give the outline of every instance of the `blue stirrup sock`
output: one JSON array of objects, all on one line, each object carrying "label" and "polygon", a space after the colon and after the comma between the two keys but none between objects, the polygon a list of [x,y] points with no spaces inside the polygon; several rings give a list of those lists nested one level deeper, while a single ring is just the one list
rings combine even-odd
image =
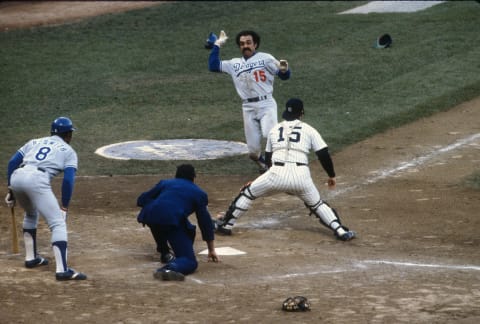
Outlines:
[{"label": "blue stirrup sock", "polygon": [[57,273],[61,272],[65,272],[68,270],[67,263],[67,242],[65,241],[57,241],[52,243],[52,246],[55,257],[56,263],[56,271]]}]

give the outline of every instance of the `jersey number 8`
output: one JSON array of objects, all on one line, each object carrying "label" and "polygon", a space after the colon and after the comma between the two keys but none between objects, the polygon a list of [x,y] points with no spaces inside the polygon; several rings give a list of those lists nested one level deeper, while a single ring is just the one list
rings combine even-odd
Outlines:
[{"label": "jersey number 8", "polygon": [[47,147],[41,147],[38,152],[35,156],[35,158],[39,161],[41,161],[45,160],[48,154],[51,150],[51,148]]}]

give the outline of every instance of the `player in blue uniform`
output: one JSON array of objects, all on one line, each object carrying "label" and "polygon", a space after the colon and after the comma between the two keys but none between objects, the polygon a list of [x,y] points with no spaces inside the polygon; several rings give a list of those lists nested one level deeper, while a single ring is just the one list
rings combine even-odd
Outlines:
[{"label": "player in blue uniform", "polygon": [[184,164],[177,167],[175,178],[162,180],[148,191],[141,194],[137,200],[137,205],[142,208],[137,218],[138,222],[147,225],[150,229],[158,247],[163,246],[167,240],[173,251],[175,258],[162,267],[156,270],[154,278],[164,280],[184,280],[184,276],[192,273],[197,269],[198,265],[193,246],[195,238],[196,228],[187,218],[195,211],[203,240],[208,244],[208,261],[219,262],[214,246],[214,229],[208,209],[208,194],[193,182],[196,176],[194,167],[189,164]]},{"label": "player in blue uniform", "polygon": [[[17,200],[24,209],[25,213],[23,224],[23,235],[25,247],[25,265],[28,269],[49,264],[48,260],[37,254],[36,236],[39,214],[44,217],[52,233],[51,238],[56,264],[56,280],[83,280],[87,278],[84,274],[67,267],[67,230],[66,223],[67,213],[73,190],[78,162],[77,154],[69,144],[75,129],[70,119],[66,117],[58,117],[51,125],[51,136],[30,140],[17,151],[11,158],[8,164],[7,176],[9,189],[6,200],[8,206],[12,208]],[[61,190],[62,197],[60,206],[51,188],[51,179],[63,171],[64,175]]]}]

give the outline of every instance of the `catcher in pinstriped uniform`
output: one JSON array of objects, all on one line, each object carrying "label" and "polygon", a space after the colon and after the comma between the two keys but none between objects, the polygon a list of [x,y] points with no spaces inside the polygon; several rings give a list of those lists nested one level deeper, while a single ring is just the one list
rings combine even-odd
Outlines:
[{"label": "catcher in pinstriped uniform", "polygon": [[330,229],[339,240],[348,241],[356,237],[356,233],[343,226],[335,210],[322,200],[318,191],[312,179],[308,165],[308,154],[312,149],[316,154],[323,168],[329,176],[328,183],[329,188],[334,188],[336,184],[334,166],[326,144],[317,130],[301,120],[304,114],[303,102],[299,99],[293,98],[286,103],[286,108],[282,116],[284,120],[273,127],[268,136],[266,147],[266,162],[269,167],[268,171],[243,187],[240,193],[231,204],[224,216],[214,221],[217,234],[231,235],[235,221],[248,210],[255,199],[270,193],[283,192],[295,195],[300,198],[321,223]]}]

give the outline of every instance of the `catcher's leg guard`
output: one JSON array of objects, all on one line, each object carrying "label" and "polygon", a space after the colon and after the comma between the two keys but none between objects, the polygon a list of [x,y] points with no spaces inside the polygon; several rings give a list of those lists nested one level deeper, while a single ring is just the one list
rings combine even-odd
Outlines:
[{"label": "catcher's leg guard", "polygon": [[305,204],[316,217],[319,218],[320,223],[329,228],[332,229],[337,237],[340,237],[350,230],[342,225],[339,217],[335,209],[331,208],[325,201],[321,200],[319,202],[312,206]]},{"label": "catcher's leg guard", "polygon": [[242,215],[248,210],[252,203],[256,198],[250,191],[250,183],[243,188],[240,193],[233,201],[229,207],[224,217],[220,219],[217,223],[218,227],[222,229],[218,230],[219,232],[226,232],[231,230],[235,223],[238,218]]}]

